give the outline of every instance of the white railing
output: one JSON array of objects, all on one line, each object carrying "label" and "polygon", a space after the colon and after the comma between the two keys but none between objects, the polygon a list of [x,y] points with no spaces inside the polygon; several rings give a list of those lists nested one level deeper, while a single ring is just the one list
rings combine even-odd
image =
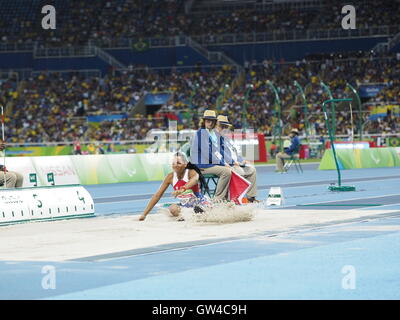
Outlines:
[{"label": "white railing", "polygon": [[[313,40],[345,39],[350,38],[377,37],[387,37],[391,35],[396,34],[392,41],[399,42],[400,25],[394,25],[392,26],[384,26],[365,28],[361,28],[353,30],[333,29],[319,29],[297,30],[262,32],[209,35],[192,35],[191,38],[199,44],[203,46],[208,45],[221,45],[251,43],[262,43],[288,41]],[[89,46],[60,48],[44,47],[38,43],[17,44],[13,43],[2,43],[0,46],[0,52],[7,52],[34,51],[35,57],[54,57],[89,56],[94,55]],[[187,42],[185,34],[169,37],[146,38],[150,48],[173,47],[185,45]],[[106,41],[92,40],[90,42],[97,47],[106,48],[132,48],[139,39],[133,38],[111,38]]]},{"label": "white railing", "polygon": [[[345,39],[350,38],[383,37],[387,37],[393,34],[400,32],[400,24],[393,26],[383,26],[367,28],[361,28],[353,30],[344,30],[340,28],[336,29],[319,29],[297,30],[262,32],[226,34],[204,35],[191,35],[190,38],[201,46],[216,45],[245,44],[243,43],[261,43],[291,41],[316,40]],[[146,39],[150,48],[171,47],[186,45],[188,41],[185,35],[181,35],[174,37],[150,38]],[[137,39],[127,38],[120,38],[118,39],[110,39],[106,42],[93,42],[98,46],[105,48],[132,48]]]},{"label": "white railing", "polygon": [[243,69],[243,67],[232,59],[230,58],[222,52],[217,51],[210,51],[198,43],[190,37],[186,37],[187,43],[188,47],[189,46],[212,62],[221,62],[227,65],[231,65],[236,67],[237,72],[241,72]]},{"label": "white railing", "polygon": [[35,44],[33,42],[27,43],[7,43],[3,42],[1,43],[0,44],[0,52],[19,52],[28,51],[28,52],[33,50]]},{"label": "white railing", "polygon": [[245,43],[263,43],[289,41],[312,40],[323,40],[338,39],[355,38],[376,37],[378,36],[385,37],[400,31],[400,25],[395,26],[383,26],[350,30],[336,29],[316,29],[300,30],[264,32],[245,33],[235,34],[208,35],[192,36],[193,39],[202,45],[223,45]]},{"label": "white railing", "polygon": [[39,75],[44,73],[47,74],[58,74],[62,75],[75,74],[80,74],[86,77],[101,77],[102,75],[101,71],[98,69],[75,69],[73,70],[68,69],[64,70],[56,70],[36,71],[31,71],[31,75],[34,76]]},{"label": "white railing", "polygon": [[93,46],[94,51],[96,56],[97,56],[102,60],[112,66],[116,68],[122,68],[120,69],[126,68],[126,66],[111,55],[102,49],[96,46]]},{"label": "white railing", "polygon": [[390,50],[394,47],[399,43],[400,43],[400,30],[393,38],[389,40],[387,49]]},{"label": "white railing", "polygon": [[327,4],[322,0],[312,0],[290,1],[284,1],[276,2],[264,1],[261,3],[255,2],[254,0],[242,1],[231,1],[231,3],[222,1],[209,0],[211,1],[206,1],[196,6],[195,4],[190,11],[191,14],[202,14],[212,12],[225,12],[230,10],[234,10],[253,9],[259,11],[271,10],[294,9],[316,8],[325,6]]}]

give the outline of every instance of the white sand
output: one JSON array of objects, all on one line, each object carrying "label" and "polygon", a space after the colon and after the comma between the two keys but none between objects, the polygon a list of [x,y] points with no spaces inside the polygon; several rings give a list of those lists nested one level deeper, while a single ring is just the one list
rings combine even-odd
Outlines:
[{"label": "white sand", "polygon": [[372,215],[378,216],[392,211],[385,210],[296,210],[256,209],[252,221],[225,224],[196,222],[185,213],[186,220],[180,223],[160,212],[150,214],[145,221],[138,221],[137,215],[114,216],[47,222],[33,222],[9,226],[0,226],[0,259],[12,261],[28,260],[47,261],[60,261],[154,246],[166,244],[199,240],[253,235],[266,232],[283,232],[292,230],[296,228],[302,229],[311,224],[316,225],[335,221],[339,222]]}]

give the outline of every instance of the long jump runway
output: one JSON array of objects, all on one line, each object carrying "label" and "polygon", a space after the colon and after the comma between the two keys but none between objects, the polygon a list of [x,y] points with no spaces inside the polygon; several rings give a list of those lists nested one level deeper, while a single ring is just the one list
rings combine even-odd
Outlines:
[{"label": "long jump runway", "polygon": [[[328,190],[329,184],[337,182],[336,171],[318,171],[315,164],[303,165],[304,173],[300,174],[293,170],[286,174],[276,174],[270,166],[257,167],[258,199],[266,199],[270,187],[281,187],[284,195],[284,206],[274,208],[258,205],[252,221],[227,224],[178,222],[154,210],[143,223],[137,218],[161,182],[133,183],[85,186],[95,199],[96,218],[47,222],[39,222],[0,227],[0,299],[400,299],[400,168],[363,169],[342,171],[342,185],[355,185],[355,192],[332,192]],[[47,285],[49,269],[53,272],[51,286]],[[171,202],[170,194],[163,197],[162,202]]]}]

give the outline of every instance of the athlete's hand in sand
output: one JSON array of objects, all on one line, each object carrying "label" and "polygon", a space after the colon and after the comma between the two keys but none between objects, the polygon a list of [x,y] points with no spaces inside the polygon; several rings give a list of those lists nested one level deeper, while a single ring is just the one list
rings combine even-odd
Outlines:
[{"label": "athlete's hand in sand", "polygon": [[142,215],[139,217],[139,221],[144,221],[146,217],[147,216],[143,214],[144,215]]}]

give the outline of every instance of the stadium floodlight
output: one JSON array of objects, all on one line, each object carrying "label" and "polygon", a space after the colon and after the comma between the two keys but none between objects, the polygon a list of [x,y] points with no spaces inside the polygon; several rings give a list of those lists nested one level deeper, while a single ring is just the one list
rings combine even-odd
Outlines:
[{"label": "stadium floodlight", "polygon": [[230,87],[229,84],[225,84],[223,87],[223,89],[217,99],[217,110],[219,113],[221,105],[221,104],[225,96],[226,92],[229,88]]},{"label": "stadium floodlight", "polygon": [[362,118],[362,103],[359,95],[357,91],[351,84],[347,83],[346,82],[346,87],[348,87],[353,93],[356,98],[359,109],[358,127],[359,135],[359,141],[362,141],[362,131],[363,127]]},{"label": "stadium floodlight", "polygon": [[310,130],[309,128],[308,109],[308,105],[304,91],[301,85],[300,85],[295,79],[294,84],[298,89],[300,92],[303,102],[303,108],[305,124],[305,129],[306,139],[308,142],[309,130]]},{"label": "stadium floodlight", "polygon": [[[5,126],[4,121],[5,123],[4,113],[4,109],[2,105],[1,108],[1,113],[2,131],[2,143],[5,143]],[[4,184],[4,188],[7,188],[6,179],[6,151],[4,148],[3,153],[3,172]]]},{"label": "stadium floodlight", "polygon": [[[331,118],[333,136],[335,136],[336,132],[336,106],[335,102],[332,102],[332,120]],[[330,89],[328,85],[326,85],[322,80],[320,83],[321,87],[325,90],[328,95],[330,100],[335,100]]]},{"label": "stadium floodlight", "polygon": [[247,84],[246,87],[247,88],[245,94],[244,107],[242,113],[242,121],[244,129],[247,129],[248,124],[247,121],[247,117],[248,101],[251,90],[254,88],[253,84]]},{"label": "stadium floodlight", "polygon": [[189,106],[192,111],[193,107],[192,101],[197,92],[198,88],[200,87],[199,83],[196,82],[193,89],[192,90],[189,100]]},{"label": "stadium floodlight", "polygon": [[331,143],[331,147],[336,167],[338,175],[338,184],[336,185],[331,185],[327,188],[331,191],[355,191],[355,187],[353,186],[342,186],[341,183],[341,174],[339,166],[335,149],[334,140],[326,109],[326,104],[332,103],[332,104],[336,102],[345,101],[351,102],[353,100],[351,99],[330,99],[323,102],[322,106],[328,132]]}]

